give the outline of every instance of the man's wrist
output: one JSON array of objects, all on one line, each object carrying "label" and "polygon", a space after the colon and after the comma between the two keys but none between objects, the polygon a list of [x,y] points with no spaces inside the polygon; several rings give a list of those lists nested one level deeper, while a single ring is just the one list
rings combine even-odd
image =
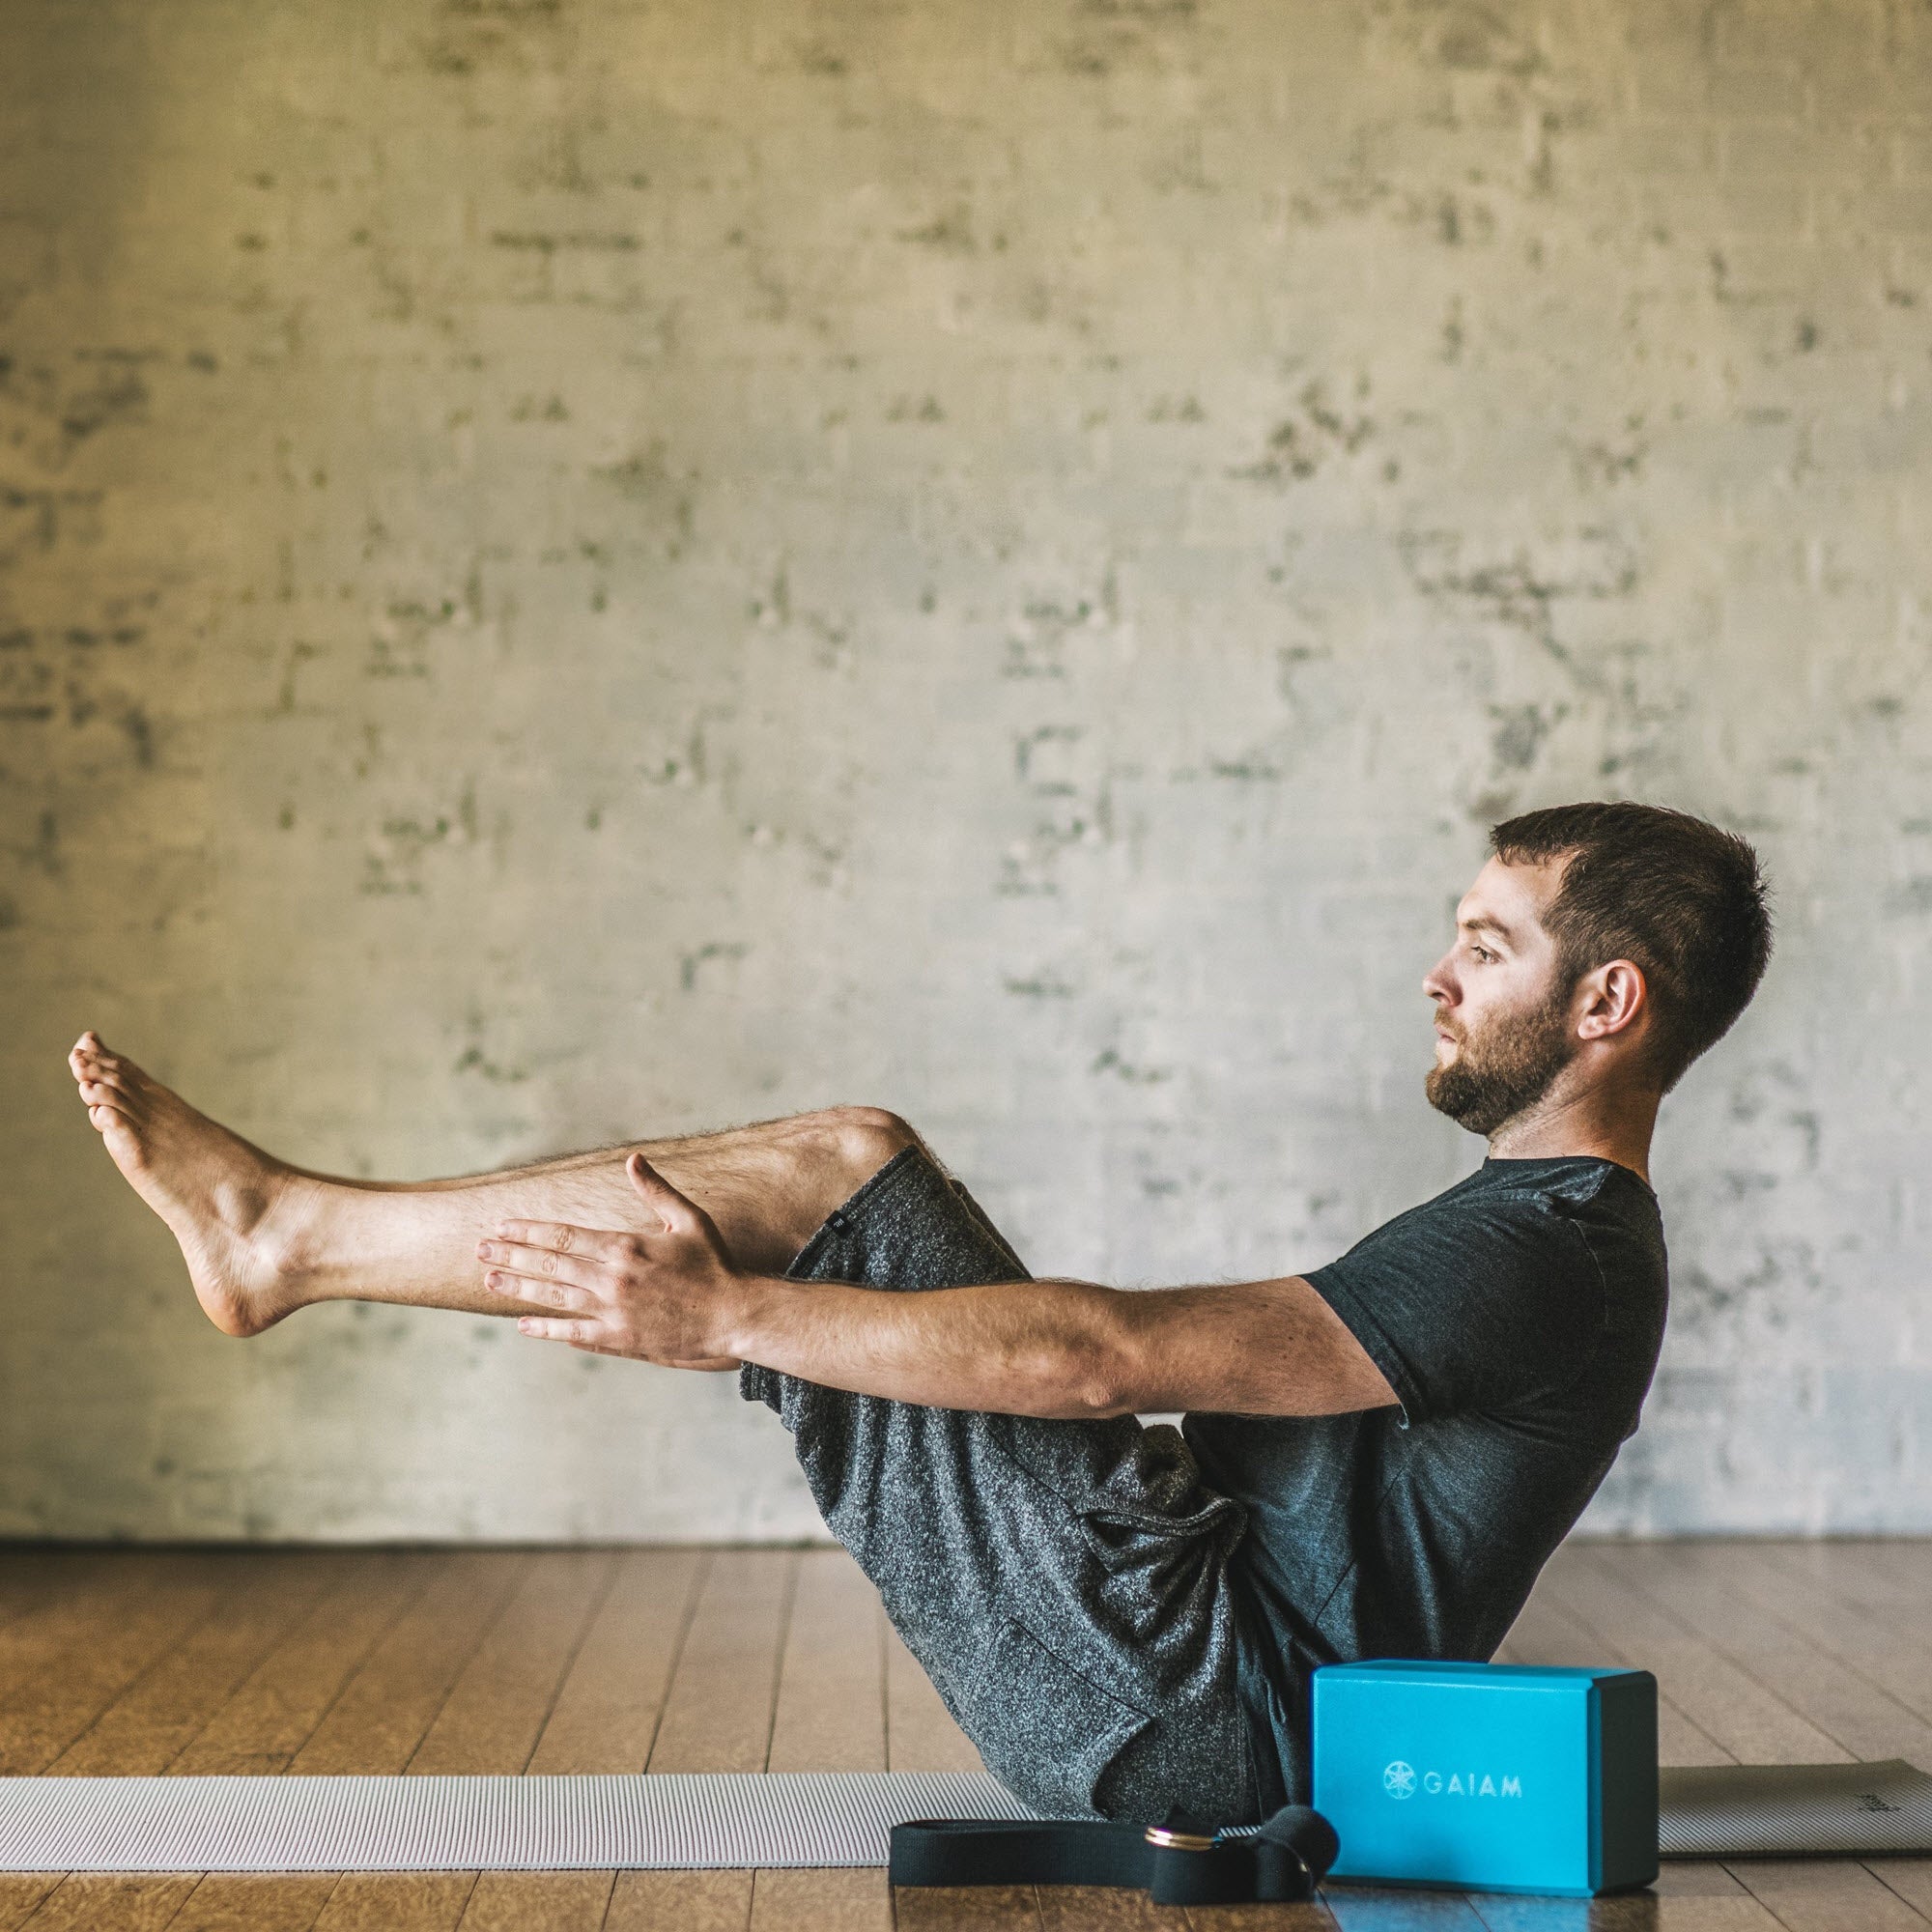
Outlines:
[{"label": "man's wrist", "polygon": [[760,1348],[768,1344],[776,1329],[776,1313],[790,1290],[782,1278],[747,1274],[737,1275],[733,1291],[725,1302],[724,1329],[718,1353],[743,1360],[761,1361]]}]

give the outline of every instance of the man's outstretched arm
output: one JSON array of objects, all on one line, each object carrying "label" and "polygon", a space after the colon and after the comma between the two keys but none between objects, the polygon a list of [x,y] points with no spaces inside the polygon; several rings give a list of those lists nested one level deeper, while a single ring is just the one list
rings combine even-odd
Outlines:
[{"label": "man's outstretched arm", "polygon": [[723,1357],[744,1358],[815,1383],[926,1406],[1074,1420],[1176,1408],[1285,1416],[1340,1413],[1392,1405],[1396,1394],[1341,1320],[1300,1276],[1247,1284],[1127,1292],[1081,1282],[1032,1281],[908,1293],[754,1275],[736,1269],[709,1219],[634,1155],[631,1179],[663,1225],[662,1234],[610,1233],[551,1223],[508,1222],[478,1249],[488,1291],[521,1302],[548,1303],[557,1314],[521,1319],[522,1331],[599,1351],[677,1365]]},{"label": "man's outstretched arm", "polygon": [[1352,1335],[1305,1279],[1288,1278],[1238,1284],[1129,1292],[1074,1281],[1030,1281],[903,1294],[839,1285],[762,1279],[750,1285],[732,1350],[741,1357],[825,1385],[928,1406],[1070,1419],[1151,1411],[1194,1410],[1273,1415],[1344,1413],[1392,1404],[1397,1397]]}]

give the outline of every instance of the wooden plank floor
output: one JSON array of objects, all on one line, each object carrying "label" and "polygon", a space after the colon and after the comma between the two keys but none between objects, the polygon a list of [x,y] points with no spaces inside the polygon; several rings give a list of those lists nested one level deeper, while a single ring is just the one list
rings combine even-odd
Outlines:
[{"label": "wooden plank floor", "polygon": [[[0,1774],[544,1773],[977,1768],[978,1759],[883,1618],[875,1595],[841,1551],[814,1549],[331,1550],[111,1550],[0,1547]],[[1932,1859],[1668,1864],[1654,1894],[1587,1903],[1332,1887],[1321,1904],[1178,1913],[1127,1894],[1057,1889],[891,1893],[879,1872],[429,1874],[259,1877],[0,1875],[0,1931],[196,1932],[1571,1932],[1660,1926],[1683,1932],[1923,1932],[1932,1927]],[[1904,1756],[1932,1769],[1932,1542],[1570,1546],[1557,1554],[1501,1655],[1514,1662],[1642,1663],[1660,1678],[1666,1763],[1818,1762]]]}]

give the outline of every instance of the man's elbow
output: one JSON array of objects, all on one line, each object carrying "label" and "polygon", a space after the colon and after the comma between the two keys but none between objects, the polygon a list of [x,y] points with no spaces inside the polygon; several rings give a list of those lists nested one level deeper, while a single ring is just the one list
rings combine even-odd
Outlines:
[{"label": "man's elbow", "polygon": [[1102,1290],[1096,1293],[1107,1298],[1096,1305],[1101,1319],[1086,1321],[1061,1344],[1053,1375],[1058,1399],[1065,1404],[1061,1419],[1102,1420],[1136,1412],[1145,1406],[1142,1373],[1128,1325],[1117,1319],[1113,1306],[1119,1292]]},{"label": "man's elbow", "polygon": [[1056,1378],[1057,1403],[1056,1419],[1102,1420],[1136,1411],[1136,1404],[1123,1389],[1122,1378],[1105,1365],[1083,1357],[1067,1362]]}]

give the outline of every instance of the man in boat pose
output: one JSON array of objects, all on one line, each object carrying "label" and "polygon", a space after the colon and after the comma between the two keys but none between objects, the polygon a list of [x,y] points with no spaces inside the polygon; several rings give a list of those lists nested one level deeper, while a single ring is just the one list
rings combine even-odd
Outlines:
[{"label": "man in boat pose", "polygon": [[[738,1370],[743,1394],[781,1417],[824,1520],[879,1588],[888,1613],[995,1775],[1043,1812],[1156,1821],[1175,1804],[1214,1822],[1249,1821],[1309,1791],[1306,1676],[1319,1663],[1371,1656],[1487,1660],[1637,1422],[1665,1323],[1666,1254],[1646,1163],[1660,1098],[1749,1002],[1771,952],[1765,886],[1749,844],[1693,816],[1634,804],[1577,804],[1509,819],[1458,909],[1453,942],[1421,983],[1435,1011],[1430,1103],[1489,1143],[1478,1169],[1305,1276],[1141,1292],[1030,1276],[1010,1247],[903,1119],[856,1105],[705,1135],[584,1152],[504,1173],[410,1185],[357,1182],[294,1169],[209,1121],[89,1032],[71,1055],[81,1097],[121,1171],[179,1238],[202,1308],[226,1333],[249,1336],[314,1301],[355,1298],[512,1316],[526,1336],[689,1370]],[[1186,1411],[1181,1429],[1137,1421],[1143,1411]]]}]

